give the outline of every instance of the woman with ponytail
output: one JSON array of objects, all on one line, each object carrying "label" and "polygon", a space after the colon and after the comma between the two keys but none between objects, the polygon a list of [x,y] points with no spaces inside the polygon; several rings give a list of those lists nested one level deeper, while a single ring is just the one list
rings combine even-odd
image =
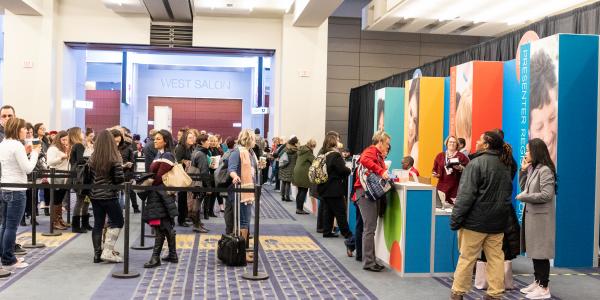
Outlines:
[{"label": "woman with ponytail", "polygon": [[512,190],[511,165],[510,155],[501,136],[497,132],[489,131],[481,135],[476,145],[477,153],[463,171],[453,212],[451,218],[451,230],[458,230],[460,256],[454,276],[451,299],[463,299],[463,295],[471,290],[473,268],[480,254],[482,247],[487,259],[486,272],[489,286],[486,299],[500,299],[504,292],[504,254],[502,250],[504,233],[510,211]]}]

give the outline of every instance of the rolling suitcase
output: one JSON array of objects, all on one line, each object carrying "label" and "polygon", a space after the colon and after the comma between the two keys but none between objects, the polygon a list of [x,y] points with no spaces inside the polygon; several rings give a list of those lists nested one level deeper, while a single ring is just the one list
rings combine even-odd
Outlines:
[{"label": "rolling suitcase", "polygon": [[[232,234],[223,234],[221,238],[218,242],[218,246],[217,253],[218,259],[228,266],[246,266],[246,242],[240,233],[240,215],[239,211],[241,194],[235,191],[234,196],[233,210],[234,212],[234,229]],[[238,188],[241,186],[237,185],[234,187]]]}]

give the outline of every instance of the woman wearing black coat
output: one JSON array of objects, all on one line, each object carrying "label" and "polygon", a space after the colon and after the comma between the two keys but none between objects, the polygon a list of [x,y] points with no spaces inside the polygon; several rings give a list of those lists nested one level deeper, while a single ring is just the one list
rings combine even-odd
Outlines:
[{"label": "woman wearing black coat", "polygon": [[[147,198],[147,203],[143,215],[143,220],[154,228],[156,236],[152,255],[150,261],[144,264],[144,268],[153,268],[161,265],[161,260],[160,255],[165,239],[168,244],[168,256],[162,258],[162,260],[174,263],[178,263],[178,258],[176,250],[176,233],[174,229],[174,218],[179,214],[173,197],[164,192],[160,192],[152,191]],[[154,175],[152,186],[165,186],[161,178],[172,169],[176,163],[175,157],[171,152],[173,141],[171,134],[166,130],[160,130],[155,136],[154,143],[155,147],[158,151],[157,155],[150,167],[150,170]]]},{"label": "woman wearing black coat", "polygon": [[345,198],[347,186],[343,184],[352,171],[346,167],[345,162],[343,158],[337,149],[338,141],[336,136],[328,135],[324,143],[326,153],[332,151],[331,153],[327,155],[325,161],[327,166],[328,178],[327,182],[317,186],[319,196],[324,206],[324,211],[323,238],[336,237],[339,235],[332,233],[333,217],[337,220],[342,235],[346,238],[353,237],[347,222],[347,217],[345,205]]}]

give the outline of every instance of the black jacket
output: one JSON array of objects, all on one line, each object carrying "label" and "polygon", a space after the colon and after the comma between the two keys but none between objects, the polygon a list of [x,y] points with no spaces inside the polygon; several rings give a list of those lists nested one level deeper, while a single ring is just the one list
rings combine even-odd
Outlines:
[{"label": "black jacket", "polygon": [[123,142],[123,144],[119,149],[122,158],[123,164],[130,162],[133,164],[130,168],[125,168],[123,169],[125,178],[126,181],[130,181],[133,177],[134,170],[135,164],[135,154],[131,144],[127,142]]},{"label": "black jacket", "polygon": [[143,221],[148,222],[154,219],[171,218],[175,218],[178,214],[178,209],[174,197],[169,195],[165,192],[161,191],[150,191],[148,196],[146,205],[143,212]]},{"label": "black jacket", "polygon": [[351,169],[346,167],[345,162],[340,153],[336,152],[327,155],[325,162],[327,166],[328,181],[324,183],[317,186],[318,193],[319,197],[330,198],[342,197],[346,195],[347,191],[347,185],[345,185],[348,177],[351,173]]},{"label": "black jacket", "polygon": [[191,156],[191,166],[197,168],[202,179],[203,186],[208,187],[212,185],[214,178],[211,174],[209,167],[208,157],[210,150],[199,145],[193,152]]},{"label": "black jacket", "polygon": [[498,152],[492,151],[484,151],[476,155],[467,166],[463,172],[459,186],[458,193],[451,218],[451,229],[456,230],[463,228],[478,232],[491,234],[504,232],[506,228],[511,205],[512,186],[511,169],[500,161]]},{"label": "black jacket", "polygon": [[156,157],[158,152],[154,146],[154,142],[153,139],[148,139],[147,143],[143,149],[143,153],[145,162],[145,172],[149,172],[150,168],[150,166]]},{"label": "black jacket", "polygon": [[[109,174],[104,175],[98,174],[92,167],[91,170],[94,179],[93,184],[96,185],[118,185],[123,183],[125,179],[122,166],[120,162],[115,162],[110,170]],[[119,195],[119,190],[99,189],[92,189],[91,195],[90,199],[99,200],[118,199]]]}]

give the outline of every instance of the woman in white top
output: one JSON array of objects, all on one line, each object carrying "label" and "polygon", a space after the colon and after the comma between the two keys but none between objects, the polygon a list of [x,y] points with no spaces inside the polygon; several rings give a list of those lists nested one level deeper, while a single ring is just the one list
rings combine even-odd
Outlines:
[{"label": "woman in white top", "polygon": [[[49,168],[55,167],[54,168],[59,171],[68,171],[70,168],[69,158],[70,148],[70,144],[68,134],[66,131],[60,131],[55,137],[53,143],[48,150],[47,155],[47,163]],[[68,191],[67,189],[55,189],[54,205],[54,216],[52,216],[54,229],[65,230],[69,225],[62,219],[62,203],[64,198]],[[60,178],[53,181],[57,184],[62,184],[67,183],[65,179]]]},{"label": "woman in white top", "polygon": [[[22,119],[12,118],[6,123],[5,130],[6,137],[0,144],[0,162],[2,169],[0,180],[5,183],[27,183],[27,174],[31,173],[36,165],[40,149],[40,145],[32,146],[33,145],[24,146],[22,141],[24,141],[27,133],[26,122]],[[14,188],[4,187],[2,190],[1,204],[2,209],[0,212],[2,222],[0,225],[0,249],[1,261],[4,269],[11,271],[15,269],[25,268],[28,264],[24,263],[22,259],[17,259],[14,254],[14,250],[16,239],[16,234],[19,223],[24,213],[26,197],[26,188]],[[29,151],[30,159],[26,158]]]}]

